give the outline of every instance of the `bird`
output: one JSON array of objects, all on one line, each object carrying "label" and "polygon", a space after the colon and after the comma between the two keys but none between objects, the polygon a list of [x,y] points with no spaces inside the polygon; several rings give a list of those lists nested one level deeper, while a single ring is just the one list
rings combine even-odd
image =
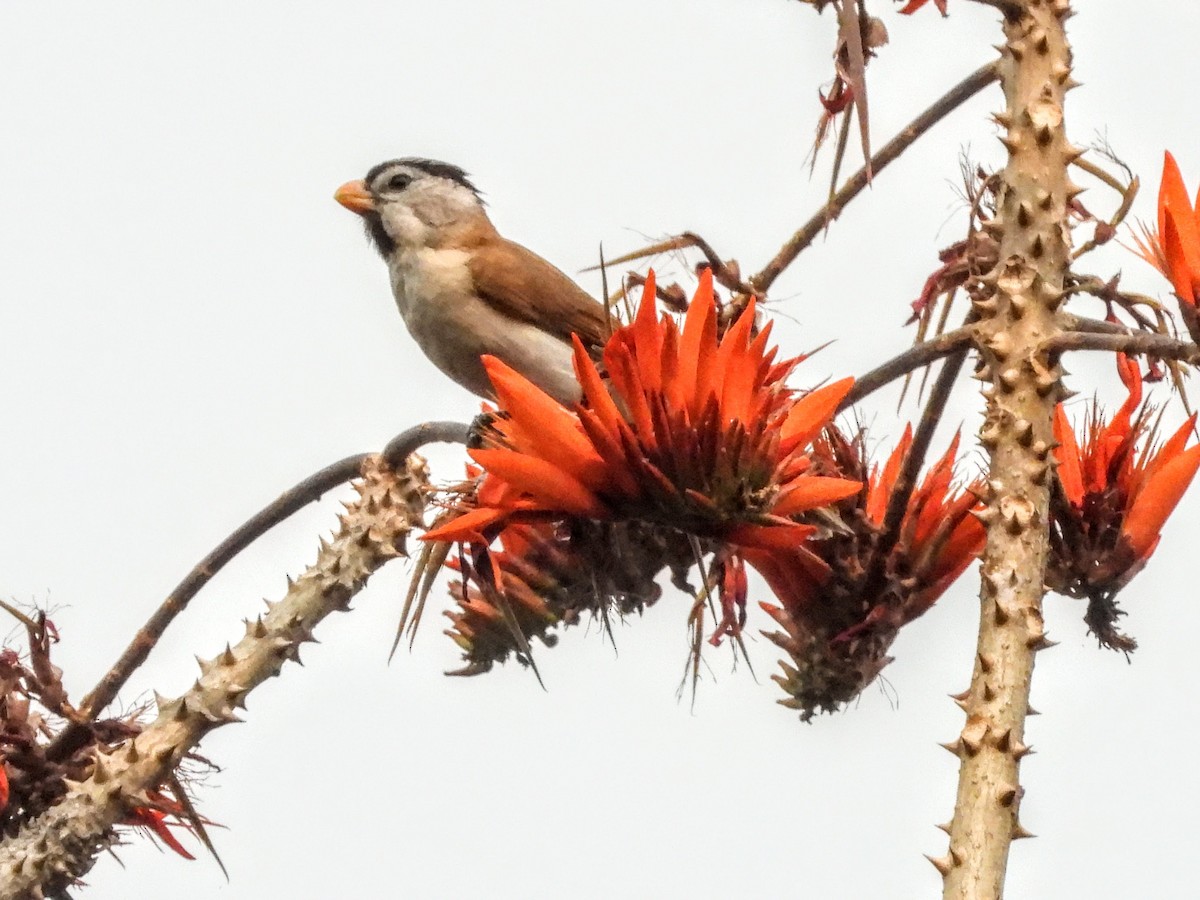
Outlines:
[{"label": "bird", "polygon": [[410,334],[429,360],[448,377],[479,397],[496,399],[481,357],[495,356],[565,406],[579,402],[582,391],[574,373],[572,334],[594,355],[603,345],[616,325],[606,308],[558,268],[525,247],[501,236],[488,216],[481,194],[461,167],[435,160],[410,156],[374,165],[363,179],[350,181],[338,188],[334,196],[341,205],[361,216],[369,239],[388,265],[393,296]]}]

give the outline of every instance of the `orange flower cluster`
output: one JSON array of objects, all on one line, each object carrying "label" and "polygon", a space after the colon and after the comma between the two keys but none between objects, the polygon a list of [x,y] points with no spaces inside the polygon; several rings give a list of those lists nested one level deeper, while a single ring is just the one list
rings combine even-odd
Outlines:
[{"label": "orange flower cluster", "polygon": [[512,520],[567,516],[606,521],[645,520],[703,537],[749,547],[799,543],[813,531],[791,517],[859,492],[860,482],[811,474],[805,448],[829,421],[853,383],[847,378],[796,399],[782,383],[797,361],[775,362],[776,349],[767,350],[771,324],[752,337],[755,310],[753,301],[720,338],[711,275],[706,271],[680,330],[669,316],[660,320],[656,311],[653,272],[648,278],[637,318],[610,337],[603,354],[608,383],[576,339],[575,370],[584,391],[584,404],[570,411],[495,357],[484,360],[504,415],[493,422],[495,448],[469,451],[488,476],[476,509],[428,533],[427,539],[488,543],[485,532]]},{"label": "orange flower cluster", "polygon": [[[805,718],[837,707],[860,692],[888,662],[885,653],[901,626],[925,612],[972,561],[983,543],[984,529],[973,516],[975,494],[952,486],[957,440],[889,519],[886,513],[913,436],[907,434],[882,468],[870,471],[861,435],[851,441],[829,424],[851,385],[849,378],[798,397],[783,384],[799,360],[778,361],[769,343],[770,323],[755,335],[753,302],[721,335],[711,279],[706,272],[681,324],[656,312],[652,274],[635,320],[612,334],[598,368],[577,343],[575,364],[585,401],[569,411],[498,360],[486,360],[501,409],[484,435],[487,447],[470,453],[480,468],[466,502],[425,536],[465,545],[457,561],[450,634],[465,651],[464,675],[482,671],[511,655],[529,664],[529,639],[553,640],[552,629],[595,615],[638,613],[660,597],[655,578],[665,568],[681,588],[700,564],[704,594],[716,601],[711,641],[741,636],[749,591],[747,565],[762,573],[780,605],[763,604],[784,630],[770,637],[791,656],[779,680]],[[701,631],[693,618],[694,651]],[[693,617],[705,609],[697,596]]]},{"label": "orange flower cluster", "polygon": [[1047,575],[1048,586],[1061,593],[1090,601],[1085,620],[1103,645],[1130,652],[1137,644],[1114,627],[1120,612],[1113,599],[1119,590],[1142,569],[1159,543],[1161,529],[1200,468],[1200,444],[1186,448],[1196,420],[1195,414],[1161,445],[1155,445],[1155,428],[1150,425],[1153,409],[1142,406],[1142,376],[1136,362],[1118,353],[1118,371],[1129,395],[1110,421],[1104,420],[1095,402],[1084,424],[1082,436],[1077,437],[1061,404],[1056,408],[1054,424],[1059,483],[1052,502],[1051,559]]},{"label": "orange flower cluster", "polygon": [[790,554],[817,530],[799,519],[805,513],[860,493],[863,483],[832,473],[815,473],[806,449],[831,419],[853,382],[848,378],[798,397],[783,383],[799,360],[778,361],[769,343],[771,324],[755,334],[753,301],[721,335],[711,277],[706,271],[680,328],[671,316],[658,317],[652,272],[635,321],[616,330],[603,351],[604,376],[577,341],[575,364],[585,401],[569,411],[499,360],[485,359],[501,409],[487,433],[488,448],[469,451],[484,472],[470,509],[430,530],[425,539],[461,542],[470,548],[459,561],[464,583],[456,588],[459,609],[451,614],[454,636],[467,653],[467,671],[480,671],[515,649],[523,659],[525,634],[543,635],[548,624],[574,621],[584,609],[602,613],[612,601],[620,613],[641,609],[657,598],[654,576],[666,566],[680,585],[703,555],[713,554],[705,586],[720,599],[721,615],[712,638],[740,634],[746,605],[745,552]]},{"label": "orange flower cluster", "polygon": [[1193,340],[1200,340],[1200,313],[1197,308],[1200,295],[1200,193],[1195,204],[1189,197],[1178,165],[1170,152],[1166,151],[1157,207],[1157,230],[1143,226],[1143,235],[1133,235],[1139,254],[1167,277],[1180,301],[1181,315]]},{"label": "orange flower cluster", "polygon": [[913,435],[910,427],[884,464],[869,471],[862,432],[852,440],[831,426],[812,450],[818,468],[868,480],[867,490],[836,504],[832,511],[839,521],[817,538],[784,554],[747,550],[746,560],[763,574],[782,605],[761,604],[784,631],[765,635],[788,653],[792,662],[781,664],[785,673],[774,678],[790,696],[783,704],[799,710],[806,720],[820,710],[833,710],[859,693],[891,659],[886,654],[900,627],[926,612],[977,556],[985,540],[985,529],[971,513],[978,507],[977,484],[956,490],[953,483],[958,437],[911,494],[892,534],[884,521]]}]

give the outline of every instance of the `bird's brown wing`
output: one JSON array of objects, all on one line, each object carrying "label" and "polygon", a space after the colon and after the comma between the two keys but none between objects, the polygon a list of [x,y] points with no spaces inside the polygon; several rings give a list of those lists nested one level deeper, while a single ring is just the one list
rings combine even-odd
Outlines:
[{"label": "bird's brown wing", "polygon": [[503,239],[490,241],[475,248],[468,265],[477,293],[495,308],[516,319],[534,324],[566,340],[572,332],[577,334],[586,347],[602,346],[616,324],[606,314],[604,306],[585,292],[566,275],[548,262],[520,245]]}]

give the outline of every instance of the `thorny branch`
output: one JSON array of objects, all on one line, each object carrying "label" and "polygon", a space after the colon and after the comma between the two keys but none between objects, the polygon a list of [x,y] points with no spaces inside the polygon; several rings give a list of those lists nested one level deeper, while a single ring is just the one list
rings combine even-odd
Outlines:
[{"label": "thorny branch", "polygon": [[[121,656],[83,700],[76,717],[48,748],[47,755],[52,761],[65,758],[88,740],[89,725],[115,697],[135,670],[143,663],[166,629],[187,606],[190,601],[222,568],[264,534],[330,490],[359,476],[369,454],[357,454],[338,461],[307,477],[258,512],[225,539],[196,565],[172,591],[138,632]],[[454,422],[429,422],[413,427],[393,438],[384,450],[383,457],[391,466],[397,466],[409,455],[425,444],[433,442],[466,442],[467,426]]]},{"label": "thorny branch", "polygon": [[111,842],[112,829],[131,807],[144,805],[200,740],[213,729],[240,719],[236,713],[252,690],[280,671],[286,661],[298,658],[300,644],[313,640],[313,628],[331,613],[344,609],[374,571],[405,551],[405,537],[421,521],[427,484],[424,462],[412,457],[401,471],[393,470],[377,456],[363,462],[363,480],[355,485],[360,499],[349,505],[331,542],[323,542],[315,564],[291,584],[282,601],[268,604],[268,612],[249,622],[244,639],[200,663],[201,676],[184,695],[173,700],[159,697],[157,719],[112,751],[98,754],[89,778],[68,784],[65,796],[41,815],[25,823],[17,834],[0,843],[0,900],[17,900],[61,892],[91,868],[99,851]]},{"label": "thorny branch", "polygon": [[358,454],[340,460],[304,479],[254,515],[226,538],[197,564],[172,591],[138,632],[121,657],[82,701],[79,714],[86,720],[93,719],[118,693],[134,670],[144,662],[150,651],[173,620],[185,609],[192,598],[228,563],[257,539],[307,505],[318,500],[326,492],[359,475],[366,454]]},{"label": "thorny branch", "polygon": [[1006,14],[1000,71],[1006,106],[996,117],[1008,156],[993,218],[987,225],[999,242],[998,263],[985,279],[996,288],[993,297],[972,299],[980,318],[981,375],[988,381],[986,417],[978,439],[990,455],[988,490],[980,517],[988,528],[981,568],[980,620],[976,657],[969,689],[955,696],[967,717],[957,740],[946,747],[959,759],[958,789],[946,855],[930,859],[942,876],[944,900],[972,900],[1002,897],[1011,841],[1029,835],[1018,819],[1022,796],[1020,761],[1029,751],[1023,739],[1035,654],[1048,645],[1041,608],[1047,560],[1053,411],[1062,393],[1060,368],[1039,354],[1040,347],[1063,329],[1058,311],[1063,301],[1070,262],[1069,218],[1077,188],[1068,178],[1068,164],[1082,152],[1069,143],[1064,126],[1064,95],[1072,87],[1070,47],[1063,24],[1070,12],[1068,0],[1020,0]]}]

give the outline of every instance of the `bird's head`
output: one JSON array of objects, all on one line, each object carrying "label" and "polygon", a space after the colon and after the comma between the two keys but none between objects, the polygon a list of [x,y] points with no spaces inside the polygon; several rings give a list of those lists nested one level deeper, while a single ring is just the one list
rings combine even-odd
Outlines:
[{"label": "bird's head", "polygon": [[385,259],[397,248],[438,246],[456,233],[488,221],[479,192],[462,169],[450,164],[424,158],[403,158],[382,163],[372,168],[364,179],[347,182],[336,191],[335,199],[344,206],[363,217],[368,236]]}]

